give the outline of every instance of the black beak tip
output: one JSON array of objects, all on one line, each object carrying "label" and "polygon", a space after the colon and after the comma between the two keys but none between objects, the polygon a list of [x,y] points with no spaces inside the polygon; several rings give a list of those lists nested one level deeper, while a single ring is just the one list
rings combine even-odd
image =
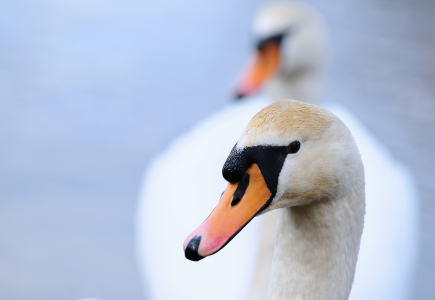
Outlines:
[{"label": "black beak tip", "polygon": [[185,257],[190,260],[193,261],[198,261],[204,258],[204,257],[198,254],[198,251],[201,240],[201,236],[195,236],[188,244],[185,250]]},{"label": "black beak tip", "polygon": [[235,96],[234,94],[234,99],[237,101],[241,100],[245,98],[246,98],[246,94],[242,93],[244,92],[236,91]]}]

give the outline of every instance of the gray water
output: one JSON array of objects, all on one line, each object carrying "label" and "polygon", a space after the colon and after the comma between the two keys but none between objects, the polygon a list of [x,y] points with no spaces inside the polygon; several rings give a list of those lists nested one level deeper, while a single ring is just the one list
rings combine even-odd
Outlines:
[{"label": "gray water", "polygon": [[[136,199],[142,175],[148,161],[175,137],[231,100],[231,84],[244,64],[251,47],[250,27],[253,14],[262,1],[245,0],[127,1],[76,0],[58,1],[54,0],[28,1],[0,1],[0,225],[0,299],[73,299],[90,296],[108,299],[140,299],[144,297],[134,256],[134,223]],[[435,99],[435,2],[403,0],[330,1],[310,0],[311,4],[324,15],[330,31],[331,56],[326,99],[345,104],[388,146],[396,158],[406,163],[415,174],[421,196],[422,247],[415,288],[415,299],[435,299],[435,293],[435,187]]]}]

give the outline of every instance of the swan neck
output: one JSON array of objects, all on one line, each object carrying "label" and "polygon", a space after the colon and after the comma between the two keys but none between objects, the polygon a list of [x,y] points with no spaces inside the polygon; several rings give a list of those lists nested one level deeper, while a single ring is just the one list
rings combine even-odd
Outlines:
[{"label": "swan neck", "polygon": [[352,287],[363,227],[365,210],[364,191],[364,179],[360,176],[349,195],[341,199],[326,199],[310,205],[279,209],[277,231],[271,276],[268,291],[268,299],[272,300],[285,299],[348,299]]},{"label": "swan neck", "polygon": [[319,69],[305,69],[287,74],[281,73],[270,81],[267,87],[267,91],[273,102],[279,101],[285,99],[294,99],[314,104],[320,105],[322,101],[321,96],[323,93],[323,70]]}]

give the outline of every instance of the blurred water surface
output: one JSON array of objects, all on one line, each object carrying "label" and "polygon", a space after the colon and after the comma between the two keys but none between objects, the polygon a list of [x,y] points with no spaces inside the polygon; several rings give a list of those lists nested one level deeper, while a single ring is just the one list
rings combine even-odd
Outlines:
[{"label": "blurred water surface", "polygon": [[[134,217],[137,193],[145,164],[172,139],[212,112],[226,105],[231,99],[231,84],[244,64],[252,43],[250,30],[253,14],[262,1],[243,0],[127,1],[62,1],[54,0],[26,1],[0,1],[0,299],[73,299],[92,296],[107,299],[140,299],[144,297],[134,256]],[[387,145],[396,157],[407,164],[415,174],[422,199],[422,251],[416,280],[415,299],[435,299],[435,257],[435,158],[435,83],[435,2],[406,0],[332,1],[309,0],[311,4],[324,15],[330,31],[331,57],[326,100],[345,104]]]}]

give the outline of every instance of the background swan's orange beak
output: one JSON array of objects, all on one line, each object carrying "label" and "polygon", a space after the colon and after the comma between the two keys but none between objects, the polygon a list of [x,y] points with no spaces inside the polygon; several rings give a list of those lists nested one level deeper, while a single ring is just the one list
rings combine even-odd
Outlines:
[{"label": "background swan's orange beak", "polygon": [[215,253],[224,247],[262,208],[266,205],[272,194],[267,186],[263,176],[257,164],[252,164],[246,173],[243,179],[238,183],[229,183],[218,204],[206,220],[192,233],[188,237],[183,244],[183,248],[185,252],[186,258],[196,261]]},{"label": "background swan's orange beak", "polygon": [[249,96],[253,94],[259,90],[267,80],[271,78],[278,70],[280,62],[279,45],[275,43],[267,43],[263,49],[257,51],[251,59],[244,73],[242,73],[238,87],[236,88],[237,98],[241,98]]}]

